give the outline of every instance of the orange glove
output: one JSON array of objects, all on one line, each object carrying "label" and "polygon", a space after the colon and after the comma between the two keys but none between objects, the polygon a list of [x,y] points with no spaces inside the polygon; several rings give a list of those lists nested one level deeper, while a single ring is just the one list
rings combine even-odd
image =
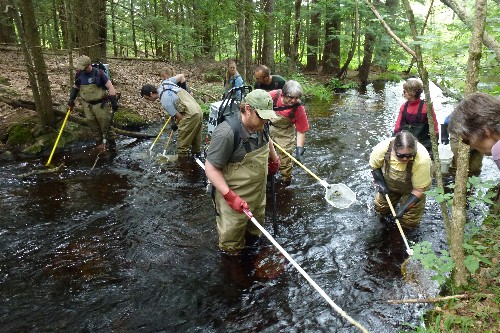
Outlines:
[{"label": "orange glove", "polygon": [[232,190],[230,189],[228,193],[224,195],[223,196],[226,201],[231,208],[236,211],[240,213],[243,213],[243,209],[249,209],[249,205],[239,196]]}]

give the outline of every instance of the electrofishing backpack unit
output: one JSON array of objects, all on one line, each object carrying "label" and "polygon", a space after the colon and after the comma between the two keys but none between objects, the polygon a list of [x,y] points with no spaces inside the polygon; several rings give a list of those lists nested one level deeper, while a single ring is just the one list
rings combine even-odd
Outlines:
[{"label": "electrofishing backpack unit", "polygon": [[242,86],[240,87],[231,88],[224,96],[222,101],[215,102],[211,104],[208,122],[207,131],[207,136],[206,141],[208,142],[209,137],[211,137],[213,131],[217,125],[221,123],[229,116],[235,113],[239,112],[240,104],[242,100],[248,93],[252,91],[252,86]]},{"label": "electrofishing backpack unit", "polygon": [[95,68],[97,68],[99,70],[103,70],[108,78],[109,79],[111,79],[110,76],[109,64],[104,64],[100,62],[94,62],[96,63],[92,63],[92,67]]}]

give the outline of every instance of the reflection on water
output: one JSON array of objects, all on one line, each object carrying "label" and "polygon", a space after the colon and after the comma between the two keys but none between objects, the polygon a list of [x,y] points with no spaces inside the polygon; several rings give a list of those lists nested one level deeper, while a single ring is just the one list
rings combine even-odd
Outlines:
[{"label": "reflection on water", "polygon": [[[66,167],[59,173],[36,175],[21,179],[15,176],[44,166],[42,161],[21,161],[2,164],[0,234],[2,238],[0,256],[0,324],[4,331],[235,332],[353,332],[357,330],[331,308],[325,301],[267,240],[241,257],[227,257],[218,252],[215,218],[211,201],[204,188],[204,175],[194,161],[163,163],[155,157],[164,150],[161,143],[149,154],[151,142],[122,138],[118,144],[119,152],[114,159],[99,159],[95,169],[90,171],[97,155],[91,148],[74,148],[54,156],[57,162],[64,161]],[[275,238],[334,302],[371,332],[397,332],[407,323],[417,324],[425,304],[388,304],[385,300],[430,296],[437,292],[436,286],[430,282],[423,285],[405,281],[400,268],[407,257],[402,239],[394,226],[382,225],[373,211],[374,190],[368,166],[368,158],[372,147],[392,132],[399,106],[402,102],[401,84],[370,86],[363,94],[353,90],[336,96],[332,105],[310,104],[309,109],[311,130],[308,135],[303,163],[328,183],[344,183],[356,192],[358,201],[347,210],[334,209],[324,199],[325,189],[303,170],[295,168],[293,184],[287,188],[277,187],[277,212],[279,231]],[[445,238],[438,205],[430,198],[420,227],[406,235],[410,241],[430,241],[436,249],[445,248]],[[438,117],[450,112],[451,105],[442,100],[437,109]],[[266,229],[272,231],[272,202],[268,200]],[[492,162],[485,161],[484,177],[491,177]]]}]

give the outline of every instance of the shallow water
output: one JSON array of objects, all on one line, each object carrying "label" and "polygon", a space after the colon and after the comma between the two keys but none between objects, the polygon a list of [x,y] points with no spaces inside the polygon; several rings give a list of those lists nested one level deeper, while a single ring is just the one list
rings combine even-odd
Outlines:
[{"label": "shallow water", "polygon": [[[119,153],[114,159],[100,158],[95,169],[91,170],[96,154],[91,148],[73,147],[54,155],[54,164],[65,163],[63,171],[21,178],[15,176],[36,169],[44,169],[42,160],[17,161],[1,164],[0,271],[0,326],[4,332],[32,331],[153,332],[354,332],[359,331],[338,314],[277,250],[267,240],[241,257],[224,257],[218,250],[214,215],[211,201],[204,188],[204,177],[198,165],[192,161],[162,164],[147,152],[152,142],[121,138],[118,144]],[[391,134],[401,102],[401,84],[371,85],[365,93],[352,90],[336,96],[332,105],[308,103],[311,130],[308,134],[303,163],[328,183],[344,183],[356,192],[358,201],[347,210],[332,208],[324,199],[325,189],[307,173],[297,167],[292,187],[278,188],[277,209],[279,233],[275,238],[283,247],[339,307],[371,332],[399,332],[406,322],[417,326],[426,304],[387,304],[388,299],[427,297],[437,294],[437,286],[427,277],[418,283],[404,281],[400,267],[407,257],[402,239],[396,229],[382,225],[373,211],[372,199],[374,194],[368,163],[371,147]],[[439,206],[429,197],[421,226],[405,235],[413,242],[430,241],[436,250],[445,248],[445,238]],[[440,120],[451,111],[452,107],[438,92],[434,104]],[[498,178],[493,162],[486,157],[482,177],[492,179]],[[266,227],[272,233],[270,205]],[[155,155],[163,152],[159,142],[154,149]],[[159,127],[146,130],[154,133]]]}]

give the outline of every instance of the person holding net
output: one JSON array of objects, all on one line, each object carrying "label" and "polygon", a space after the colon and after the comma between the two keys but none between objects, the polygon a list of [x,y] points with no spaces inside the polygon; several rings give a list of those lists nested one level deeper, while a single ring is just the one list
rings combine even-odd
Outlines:
[{"label": "person holding net", "polygon": [[394,206],[399,205],[395,218],[399,220],[402,226],[412,228],[419,224],[425,208],[425,191],[429,189],[431,184],[431,159],[426,149],[410,132],[403,130],[393,138],[385,139],[374,147],[370,156],[369,164],[371,168],[375,184],[378,189],[374,202],[376,212],[385,220],[387,216],[391,214],[389,199]]}]

